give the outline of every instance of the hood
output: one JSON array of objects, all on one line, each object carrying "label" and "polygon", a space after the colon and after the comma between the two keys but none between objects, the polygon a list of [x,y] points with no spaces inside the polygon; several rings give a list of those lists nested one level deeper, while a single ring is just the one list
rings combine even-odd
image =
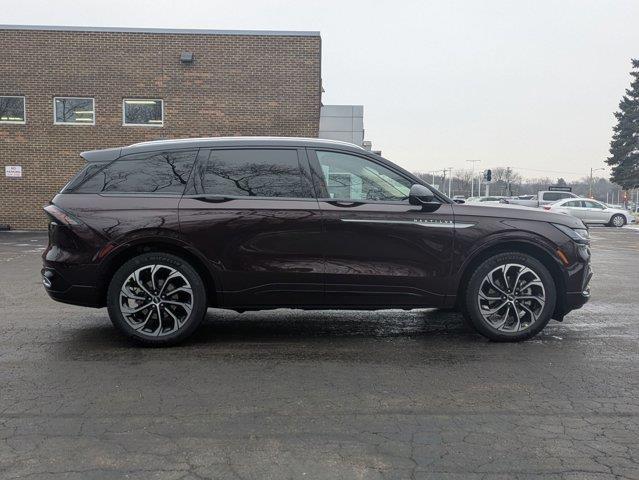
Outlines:
[{"label": "hood", "polygon": [[453,204],[453,210],[455,215],[497,218],[504,219],[512,219],[544,222],[561,224],[573,228],[586,228],[581,220],[568,214],[555,213],[542,209],[509,204],[488,205],[480,203],[476,204]]},{"label": "hood", "polygon": [[618,213],[626,215],[632,215],[632,212],[628,210],[623,209],[615,208],[608,207],[606,210],[614,213]]}]

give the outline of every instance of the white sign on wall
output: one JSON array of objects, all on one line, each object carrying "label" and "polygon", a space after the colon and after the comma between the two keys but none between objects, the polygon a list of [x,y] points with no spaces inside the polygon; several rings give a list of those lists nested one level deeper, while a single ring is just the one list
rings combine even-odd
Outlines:
[{"label": "white sign on wall", "polygon": [[5,176],[8,177],[18,178],[22,177],[22,166],[5,166]]}]

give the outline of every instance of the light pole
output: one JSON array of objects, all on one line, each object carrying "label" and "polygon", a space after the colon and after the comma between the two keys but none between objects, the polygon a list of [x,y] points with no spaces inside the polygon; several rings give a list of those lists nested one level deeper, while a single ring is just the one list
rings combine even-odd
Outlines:
[{"label": "light pole", "polygon": [[440,172],[443,172],[442,183],[442,184],[439,189],[439,190],[444,191],[445,189],[445,185],[446,169],[442,170],[438,170],[425,172],[426,174],[430,174],[432,178],[431,186],[435,186],[436,176],[438,176]]},{"label": "light pole", "polygon": [[472,163],[471,185],[471,197],[475,196],[474,195],[474,182],[475,178],[474,177],[475,167],[475,163],[482,161],[480,160],[468,160],[466,161]]},{"label": "light pole", "polygon": [[448,195],[449,199],[451,197],[452,185],[453,178],[452,171],[452,167],[449,167],[449,182]]},{"label": "light pole", "polygon": [[593,180],[593,172],[596,171],[605,170],[605,168],[604,167],[593,169],[591,166],[590,170],[590,174],[589,191],[589,198],[593,198],[592,192]]}]

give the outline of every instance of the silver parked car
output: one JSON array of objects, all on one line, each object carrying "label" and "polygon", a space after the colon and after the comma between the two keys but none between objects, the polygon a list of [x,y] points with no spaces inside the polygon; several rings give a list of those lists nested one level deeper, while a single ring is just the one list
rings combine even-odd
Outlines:
[{"label": "silver parked car", "polygon": [[592,199],[584,198],[568,198],[557,202],[553,204],[544,206],[544,209],[554,212],[559,213],[569,214],[580,219],[587,224],[604,224],[609,226],[620,227],[630,223],[635,223],[635,217],[627,210],[617,208],[613,208],[601,202]]}]

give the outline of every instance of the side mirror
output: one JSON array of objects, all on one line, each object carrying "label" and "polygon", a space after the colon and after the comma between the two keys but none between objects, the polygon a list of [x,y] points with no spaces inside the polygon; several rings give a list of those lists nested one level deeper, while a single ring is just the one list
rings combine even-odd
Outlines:
[{"label": "side mirror", "polygon": [[[466,203],[465,200],[461,199],[454,199],[453,201],[458,204],[464,204]],[[506,201],[505,203],[507,203]]]},{"label": "side mirror", "polygon": [[409,204],[414,205],[422,206],[433,202],[434,199],[434,195],[430,189],[420,184],[415,184],[411,186],[409,194]]}]

